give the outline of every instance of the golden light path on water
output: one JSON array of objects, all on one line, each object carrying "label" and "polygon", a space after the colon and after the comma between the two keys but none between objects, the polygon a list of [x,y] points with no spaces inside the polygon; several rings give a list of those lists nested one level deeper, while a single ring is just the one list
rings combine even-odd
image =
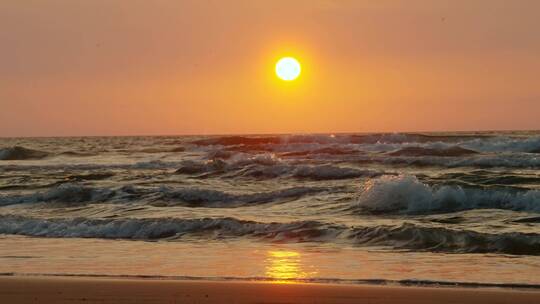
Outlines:
[{"label": "golden light path on water", "polygon": [[513,284],[518,281],[530,284],[539,284],[540,272],[540,259],[536,256],[522,256],[518,259],[500,255],[458,254],[443,255],[427,252],[393,252],[374,250],[369,251],[358,248],[310,247],[286,244],[259,244],[248,246],[243,242],[222,243],[218,242],[140,242],[132,241],[73,238],[40,238],[3,235],[2,240],[4,246],[0,246],[1,272],[24,274],[66,274],[93,275],[146,276],[217,278],[267,278],[278,283],[292,283],[296,280],[336,278],[350,280],[377,279],[400,280],[412,278],[435,281],[454,281],[463,280],[475,282]]},{"label": "golden light path on water", "polygon": [[303,266],[300,253],[296,251],[282,250],[278,250],[274,251],[268,251],[266,261],[266,276],[278,282],[286,283],[294,280],[310,278],[314,277],[317,273],[317,271],[307,271]]}]

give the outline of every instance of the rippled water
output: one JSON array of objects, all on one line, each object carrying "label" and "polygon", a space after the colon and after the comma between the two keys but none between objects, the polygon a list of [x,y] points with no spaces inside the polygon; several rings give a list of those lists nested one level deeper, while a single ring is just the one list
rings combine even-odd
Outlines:
[{"label": "rippled water", "polygon": [[[342,279],[433,280],[539,284],[540,232],[540,132],[487,133],[409,134],[287,135],[263,136],[29,138],[0,139],[0,227],[3,263],[0,272],[53,273],[148,274],[144,267],[134,267],[128,272],[106,266],[119,257],[110,252],[99,256],[100,264],[89,258],[84,263],[50,258],[54,251],[87,244],[79,238],[108,239],[102,246],[123,250],[126,240],[136,240],[134,247],[156,249],[166,260],[168,249],[185,259],[188,248],[198,248],[198,255],[207,257],[203,263],[212,267],[188,267],[177,264],[171,271],[158,271],[152,275],[281,278],[271,272],[255,270],[269,258],[238,260],[237,265],[250,265],[248,274],[235,272],[238,266],[225,273],[211,271],[221,265],[215,252],[224,252],[233,256],[260,248],[286,259],[319,253],[325,259],[306,260],[324,271],[310,271],[284,279]],[[17,244],[21,243],[42,253],[39,258],[53,265],[46,269],[30,258],[21,269]],[[419,261],[415,271],[389,271],[387,267],[355,266],[356,261],[367,257],[377,265],[407,264],[407,259]],[[467,260],[479,265],[490,265],[492,261],[521,269],[513,277],[496,267],[481,267],[480,275],[470,273]],[[446,260],[458,272],[446,277],[437,271]],[[55,238],[61,249],[44,246],[42,237]],[[133,259],[142,258],[136,249],[121,253]],[[76,266],[84,264],[94,265],[92,272]],[[192,269],[207,269],[204,273]],[[200,246],[201,242],[213,245]]]}]

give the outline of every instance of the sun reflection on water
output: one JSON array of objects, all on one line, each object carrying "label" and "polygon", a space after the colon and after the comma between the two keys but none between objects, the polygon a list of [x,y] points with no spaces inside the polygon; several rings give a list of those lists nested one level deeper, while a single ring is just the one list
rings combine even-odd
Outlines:
[{"label": "sun reflection on water", "polygon": [[287,250],[277,250],[273,251],[268,251],[266,261],[266,276],[278,282],[290,282],[295,280],[308,278],[314,274],[305,271],[301,262],[301,255],[299,252]]}]

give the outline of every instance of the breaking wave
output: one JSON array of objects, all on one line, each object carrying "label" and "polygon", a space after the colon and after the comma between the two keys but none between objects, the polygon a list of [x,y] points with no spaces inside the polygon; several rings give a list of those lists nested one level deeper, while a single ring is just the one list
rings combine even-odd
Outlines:
[{"label": "breaking wave", "polygon": [[356,207],[361,210],[376,213],[402,213],[413,214],[450,212],[473,209],[504,209],[508,210],[540,212],[540,191],[536,190],[520,191],[508,189],[500,190],[492,189],[464,188],[460,186],[448,186],[432,187],[419,181],[415,176],[401,176],[383,176],[377,179],[373,179],[367,182],[359,197]]}]

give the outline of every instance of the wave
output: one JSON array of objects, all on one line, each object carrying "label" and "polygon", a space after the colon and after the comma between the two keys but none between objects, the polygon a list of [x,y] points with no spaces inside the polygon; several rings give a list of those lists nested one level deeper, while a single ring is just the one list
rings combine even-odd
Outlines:
[{"label": "wave", "polygon": [[500,253],[520,255],[540,255],[540,234],[530,233],[511,233],[493,234],[464,230],[457,230],[438,227],[427,227],[407,223],[396,226],[380,226],[350,227],[342,225],[331,225],[316,221],[302,221],[283,223],[274,222],[268,223],[242,220],[234,218],[209,218],[187,219],[165,218],[139,219],[134,218],[120,219],[90,219],[86,218],[64,219],[42,219],[7,215],[9,216],[0,216],[0,233],[43,237],[124,239],[139,240],[176,240],[192,236],[216,239],[246,237],[257,238],[264,241],[279,242],[339,242],[362,246],[384,246],[395,249],[457,253]]},{"label": "wave", "polygon": [[194,174],[198,172],[205,172],[204,166],[210,168],[221,162],[230,167],[236,167],[247,166],[251,164],[268,165],[281,163],[281,160],[273,154],[268,154],[250,155],[241,153],[230,156],[230,160],[226,163],[220,158],[211,159],[206,161],[193,161],[189,160],[177,161],[153,160],[130,163],[115,163],[93,164],[89,163],[73,164],[68,163],[64,164],[14,165],[12,164],[0,166],[0,169],[8,171],[46,170],[92,170],[113,169],[128,170],[132,169],[139,170],[160,170],[177,169],[178,173],[184,173],[181,171],[186,170],[186,172],[194,171],[189,174]]},{"label": "wave", "polygon": [[540,159],[537,155],[528,153],[500,153],[502,154],[476,155],[461,157],[449,157],[427,156],[416,157],[406,156],[362,156],[358,157],[353,161],[363,163],[379,163],[387,165],[403,165],[423,167],[424,166],[429,166],[451,168],[467,167],[482,168],[522,168],[524,169],[540,167]]},{"label": "wave", "polygon": [[216,190],[193,188],[176,189],[160,188],[161,195],[158,201],[151,203],[156,206],[171,206],[180,205],[194,207],[237,207],[251,205],[255,205],[267,203],[274,203],[295,200],[307,195],[329,191],[332,188],[314,187],[294,187],[274,191],[244,194],[233,194]]},{"label": "wave", "polygon": [[377,134],[357,135],[351,135],[350,143],[361,144],[393,144],[416,143],[446,142],[453,143],[469,140],[473,140],[477,139],[479,140],[491,138],[493,136],[486,134],[458,134],[460,133],[443,135],[417,133],[381,133]]},{"label": "wave", "polygon": [[211,172],[218,173],[224,172],[227,165],[227,163],[223,161],[218,159],[219,160],[212,160],[203,162],[193,161],[184,161],[181,163],[181,167],[176,170],[175,173],[180,174],[198,174]]},{"label": "wave", "polygon": [[11,196],[0,196],[0,206],[33,203],[53,203],[52,206],[72,206],[96,203],[117,203],[142,202],[157,206],[186,206],[191,207],[228,208],[269,203],[275,203],[295,200],[307,195],[336,190],[336,188],[326,187],[293,187],[273,191],[238,194],[209,189],[195,188],[172,188],[168,187],[148,188],[143,188],[128,186],[117,188],[95,188],[73,183],[64,183],[43,192]]},{"label": "wave", "polygon": [[[277,153],[282,157],[303,157],[312,158],[316,157],[357,156],[368,152],[388,156],[415,158],[420,162],[423,157],[449,157],[482,156],[487,153],[489,157],[496,158],[503,154],[538,154],[540,150],[540,136],[510,136],[482,134],[459,134],[445,135],[402,133],[393,133],[391,134],[340,135],[300,135],[262,136],[247,136],[215,137],[201,139],[191,142],[197,146],[201,146],[205,149],[218,149],[230,154],[239,153]],[[518,163],[512,163],[514,167],[521,165]],[[437,163],[437,159],[431,163]],[[406,160],[413,162],[417,160]]]},{"label": "wave", "polygon": [[316,180],[325,180],[346,179],[364,177],[372,177],[379,176],[383,174],[389,174],[378,171],[372,170],[340,167],[329,165],[321,165],[317,166],[298,166],[294,168],[292,175],[297,178],[300,178]]},{"label": "wave", "polygon": [[536,190],[521,191],[508,189],[502,190],[471,188],[464,188],[460,186],[448,186],[432,187],[419,181],[415,176],[383,176],[377,179],[369,180],[354,207],[361,211],[366,211],[374,213],[397,213],[416,214],[450,212],[473,209],[502,209],[520,211],[540,212],[540,191]]},{"label": "wave", "polygon": [[221,145],[225,146],[240,145],[250,145],[273,144],[277,144],[281,143],[281,138],[277,136],[267,137],[262,137],[232,136],[228,136],[224,137],[214,137],[192,141],[192,144],[205,146],[210,145]]},{"label": "wave", "polygon": [[86,152],[70,151],[66,151],[58,153],[52,153],[44,151],[26,148],[21,146],[14,146],[0,149],[0,160],[40,160],[45,158],[58,156],[63,157],[85,157],[98,155],[95,153]]},{"label": "wave", "polygon": [[227,174],[227,177],[246,177],[262,179],[265,178],[290,177],[299,179],[322,180],[330,180],[380,176],[385,173],[376,170],[360,169],[327,165],[292,165],[283,163],[276,158],[269,157],[267,158],[254,158],[228,162],[219,159],[202,162],[192,161],[187,161],[183,162],[181,167],[174,172],[178,174],[195,175],[201,178]]},{"label": "wave", "polygon": [[75,157],[82,157],[93,156],[98,155],[94,153],[82,152],[70,151],[66,151],[58,154],[58,155],[62,156]]},{"label": "wave", "polygon": [[48,152],[39,150],[31,149],[20,146],[14,146],[0,149],[0,160],[38,160],[53,156],[78,157],[82,157],[93,156],[97,154],[87,152],[67,151],[62,152],[55,154]]},{"label": "wave", "polygon": [[386,173],[380,171],[364,169],[359,169],[343,167],[339,167],[331,165],[278,165],[274,166],[250,166],[242,169],[233,174],[232,177],[245,177],[261,179],[270,178],[285,177],[308,180],[335,180],[356,178],[365,177],[372,177],[379,176]]},{"label": "wave", "polygon": [[439,227],[426,227],[407,223],[400,226],[380,226],[375,228],[369,227],[356,229],[351,237],[354,238],[356,244],[383,246],[390,246],[395,249],[424,250],[438,252],[465,253],[499,253],[521,255],[540,255],[540,234],[530,233],[520,233],[516,232],[495,234],[483,233],[467,230],[458,230]]},{"label": "wave", "polygon": [[235,167],[240,167],[250,165],[260,165],[269,166],[281,163],[281,159],[274,154],[270,153],[259,154],[253,155],[240,153],[238,154],[234,154],[229,160],[231,165]]},{"label": "wave", "polygon": [[285,157],[308,157],[314,155],[332,155],[336,156],[357,154],[362,152],[352,149],[345,147],[333,146],[331,147],[327,147],[311,150],[306,150],[286,152],[281,154],[280,156]]},{"label": "wave", "polygon": [[181,146],[176,146],[178,147],[170,148],[147,148],[136,151],[132,151],[134,152],[151,153],[156,153],[175,152],[183,152],[187,149],[185,147]]},{"label": "wave", "polygon": [[217,145],[222,146],[247,146],[245,147],[253,146],[276,145],[305,144],[328,144],[339,143],[343,144],[350,143],[356,143],[358,137],[349,135],[317,134],[308,134],[304,135],[285,135],[263,136],[235,136],[213,137],[192,141],[191,143],[196,145],[205,146]]},{"label": "wave", "polygon": [[270,166],[281,164],[281,159],[274,155],[269,153],[253,155],[242,153],[231,155],[226,155],[227,161],[220,157],[216,157],[213,153],[211,159],[204,161],[185,160],[180,163],[180,167],[174,172],[180,174],[223,173],[230,171],[238,170],[244,167],[255,165]]},{"label": "wave", "polygon": [[522,172],[516,173],[510,171],[503,172],[484,170],[473,170],[475,171],[456,172],[446,173],[438,175],[439,176],[429,178],[430,180],[438,183],[450,181],[459,185],[468,186],[474,185],[475,186],[511,186],[515,187],[535,185],[540,185],[540,176],[534,173],[526,173]]},{"label": "wave", "polygon": [[7,234],[15,234],[35,236],[58,237],[72,237],[118,239],[151,240],[169,238],[176,238],[191,234],[201,235],[206,233],[215,238],[228,237],[253,236],[276,239],[300,239],[309,237],[314,229],[321,225],[317,222],[304,221],[281,224],[277,223],[264,223],[240,220],[233,218],[211,218],[189,219],[162,218],[152,219],[89,219],[85,218],[65,219],[42,219],[13,216],[0,216],[0,233]]},{"label": "wave", "polygon": [[[57,153],[52,153],[44,151],[26,148],[21,146],[12,146],[14,147],[0,148],[0,160],[37,160],[49,157],[59,156],[68,157],[83,157],[94,156],[98,155],[97,152],[66,151]],[[160,153],[171,152],[169,153],[181,152],[185,152],[185,147],[180,146],[173,148],[162,149],[156,148],[150,148],[139,150],[129,150],[127,149],[119,152],[127,152]]]},{"label": "wave", "polygon": [[42,159],[50,155],[49,153],[44,151],[29,149],[21,146],[15,146],[13,147],[9,147],[0,149],[0,160],[23,160]]},{"label": "wave", "polygon": [[66,180],[70,182],[75,182],[88,181],[101,180],[109,178],[114,176],[115,174],[111,172],[95,172],[93,173],[83,174],[79,174],[69,175],[65,177],[65,181]]},{"label": "wave", "polygon": [[149,161],[143,161],[131,163],[88,163],[71,163],[55,164],[57,163],[49,164],[14,165],[12,164],[0,166],[0,170],[11,171],[49,170],[64,170],[68,171],[75,170],[112,170],[116,169],[121,170],[129,170],[133,169],[138,170],[164,170],[178,168],[184,161],[173,161],[151,160]]},{"label": "wave", "polygon": [[447,142],[455,142],[467,140],[484,139],[492,138],[493,136],[485,134],[455,134],[441,135],[417,133],[378,133],[374,134],[317,134],[295,135],[255,136],[234,136],[212,137],[192,141],[191,143],[196,145],[207,146],[212,145],[231,146],[246,145],[244,146],[257,145],[312,143],[324,144],[339,143],[344,144],[348,143],[355,144],[396,143],[398,144],[405,143]]},{"label": "wave", "polygon": [[434,148],[414,147],[406,147],[393,152],[389,153],[389,155],[396,156],[427,156],[450,157],[456,157],[477,154],[478,152],[457,146],[445,148],[439,149]]},{"label": "wave", "polygon": [[0,196],[0,206],[30,203],[36,203],[51,202],[62,203],[68,205],[77,205],[83,203],[105,201],[111,198],[115,195],[115,191],[107,188],[94,188],[72,183],[63,183],[46,191],[29,194],[10,196]]},{"label": "wave", "polygon": [[[429,149],[446,149],[459,148],[475,152],[490,153],[513,153],[517,152],[526,153],[535,153],[540,150],[540,136],[528,137],[518,137],[499,136],[493,137],[468,138],[453,142],[439,141],[417,142],[419,143],[409,142],[398,143],[392,142],[377,142],[366,148],[376,151],[382,151],[390,149],[398,149],[412,147],[419,147]],[[475,153],[467,153],[471,155]],[[459,151],[462,152],[469,152],[467,151]]]},{"label": "wave", "polygon": [[475,139],[462,143],[462,146],[478,151],[491,152],[514,152],[537,153],[540,151],[540,136],[524,137],[518,137],[498,136],[493,138],[485,139]]}]

